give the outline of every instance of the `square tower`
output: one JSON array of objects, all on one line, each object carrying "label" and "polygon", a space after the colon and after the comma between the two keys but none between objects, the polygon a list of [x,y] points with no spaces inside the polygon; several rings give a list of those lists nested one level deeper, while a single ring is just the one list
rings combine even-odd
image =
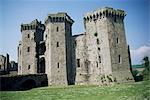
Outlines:
[{"label": "square tower", "polygon": [[124,18],[126,15],[124,11],[122,10],[115,10],[112,8],[105,7],[94,11],[95,12],[90,12],[84,15],[84,23],[86,32],[85,37],[86,44],[85,42],[86,49],[85,47],[86,53],[86,57],[85,55],[86,61],[85,60],[86,65],[85,68],[89,71],[85,71],[86,81],[91,84],[101,84],[113,82],[126,82],[131,80],[132,82],[133,78],[131,74],[129,64],[128,49],[125,36],[124,21],[123,23]]},{"label": "square tower", "polygon": [[46,73],[48,77],[48,81],[49,85],[66,84],[73,84],[74,80],[73,70],[72,61],[73,63],[72,54],[72,25],[74,21],[66,14],[68,13],[58,13],[56,14],[50,14],[46,17],[45,22],[46,29],[44,35],[45,44],[46,48],[45,56],[46,68]]},{"label": "square tower", "polygon": [[39,52],[39,45],[40,41],[44,40],[43,39],[43,35],[45,27],[43,23],[42,25],[40,21],[39,23],[37,19],[33,21],[29,24],[23,24],[21,25],[22,41],[20,41],[18,48],[18,74],[36,74],[38,71],[38,67],[39,55],[38,50]]}]

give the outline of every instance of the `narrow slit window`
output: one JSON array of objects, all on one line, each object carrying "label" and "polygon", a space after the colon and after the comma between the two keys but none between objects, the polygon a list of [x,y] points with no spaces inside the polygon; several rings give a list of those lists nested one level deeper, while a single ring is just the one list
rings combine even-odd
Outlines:
[{"label": "narrow slit window", "polygon": [[57,63],[57,68],[59,68],[59,63]]},{"label": "narrow slit window", "polygon": [[76,48],[77,44],[77,41],[75,40],[74,45]]},{"label": "narrow slit window", "polygon": [[77,67],[80,67],[80,59],[77,59]]},{"label": "narrow slit window", "polygon": [[30,69],[30,65],[28,65],[28,71]]},{"label": "narrow slit window", "polygon": [[59,47],[59,42],[57,42],[57,47]]},{"label": "narrow slit window", "polygon": [[97,68],[98,66],[98,62],[96,62]]},{"label": "narrow slit window", "polygon": [[99,39],[97,39],[97,44],[99,44]]},{"label": "narrow slit window", "polygon": [[30,47],[28,47],[27,50],[27,52],[30,52]]},{"label": "narrow slit window", "polygon": [[99,63],[101,63],[101,56],[99,56]]},{"label": "narrow slit window", "polygon": [[27,37],[30,38],[30,34],[29,33]]},{"label": "narrow slit window", "polygon": [[59,27],[57,27],[56,29],[57,33],[59,31]]},{"label": "narrow slit window", "polygon": [[117,38],[116,42],[117,40],[117,45],[119,42],[119,38]]},{"label": "narrow slit window", "polygon": [[122,61],[121,55],[117,56],[119,57],[118,62],[121,63]]}]

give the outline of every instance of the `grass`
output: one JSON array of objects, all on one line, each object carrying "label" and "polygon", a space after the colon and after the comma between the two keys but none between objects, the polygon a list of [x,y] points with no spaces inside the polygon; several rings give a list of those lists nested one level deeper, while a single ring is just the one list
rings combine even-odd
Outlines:
[{"label": "grass", "polygon": [[104,86],[104,87],[88,85],[84,85],[80,86],[80,85],[69,86],[45,87],[37,88],[25,91],[2,91],[0,92],[0,96],[1,100],[150,100],[150,81],[143,81],[145,82],[140,82],[124,84],[118,84],[111,86]]}]

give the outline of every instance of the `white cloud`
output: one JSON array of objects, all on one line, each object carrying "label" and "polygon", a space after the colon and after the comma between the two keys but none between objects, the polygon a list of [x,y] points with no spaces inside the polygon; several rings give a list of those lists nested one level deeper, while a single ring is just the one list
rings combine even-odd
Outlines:
[{"label": "white cloud", "polygon": [[130,50],[131,56],[132,64],[141,64],[142,62],[142,60],[144,56],[148,56],[150,60],[150,46],[141,46],[141,47],[135,50]]}]

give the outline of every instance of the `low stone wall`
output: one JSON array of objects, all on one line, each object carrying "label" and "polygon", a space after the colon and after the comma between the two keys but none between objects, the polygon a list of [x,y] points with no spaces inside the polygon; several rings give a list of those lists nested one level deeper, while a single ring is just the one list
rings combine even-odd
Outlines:
[{"label": "low stone wall", "polygon": [[0,79],[0,89],[1,91],[5,90],[3,91],[12,90],[25,90],[30,89],[36,87],[46,86],[48,85],[47,76],[46,74],[31,74],[29,75],[24,75],[8,76],[1,76]]}]

